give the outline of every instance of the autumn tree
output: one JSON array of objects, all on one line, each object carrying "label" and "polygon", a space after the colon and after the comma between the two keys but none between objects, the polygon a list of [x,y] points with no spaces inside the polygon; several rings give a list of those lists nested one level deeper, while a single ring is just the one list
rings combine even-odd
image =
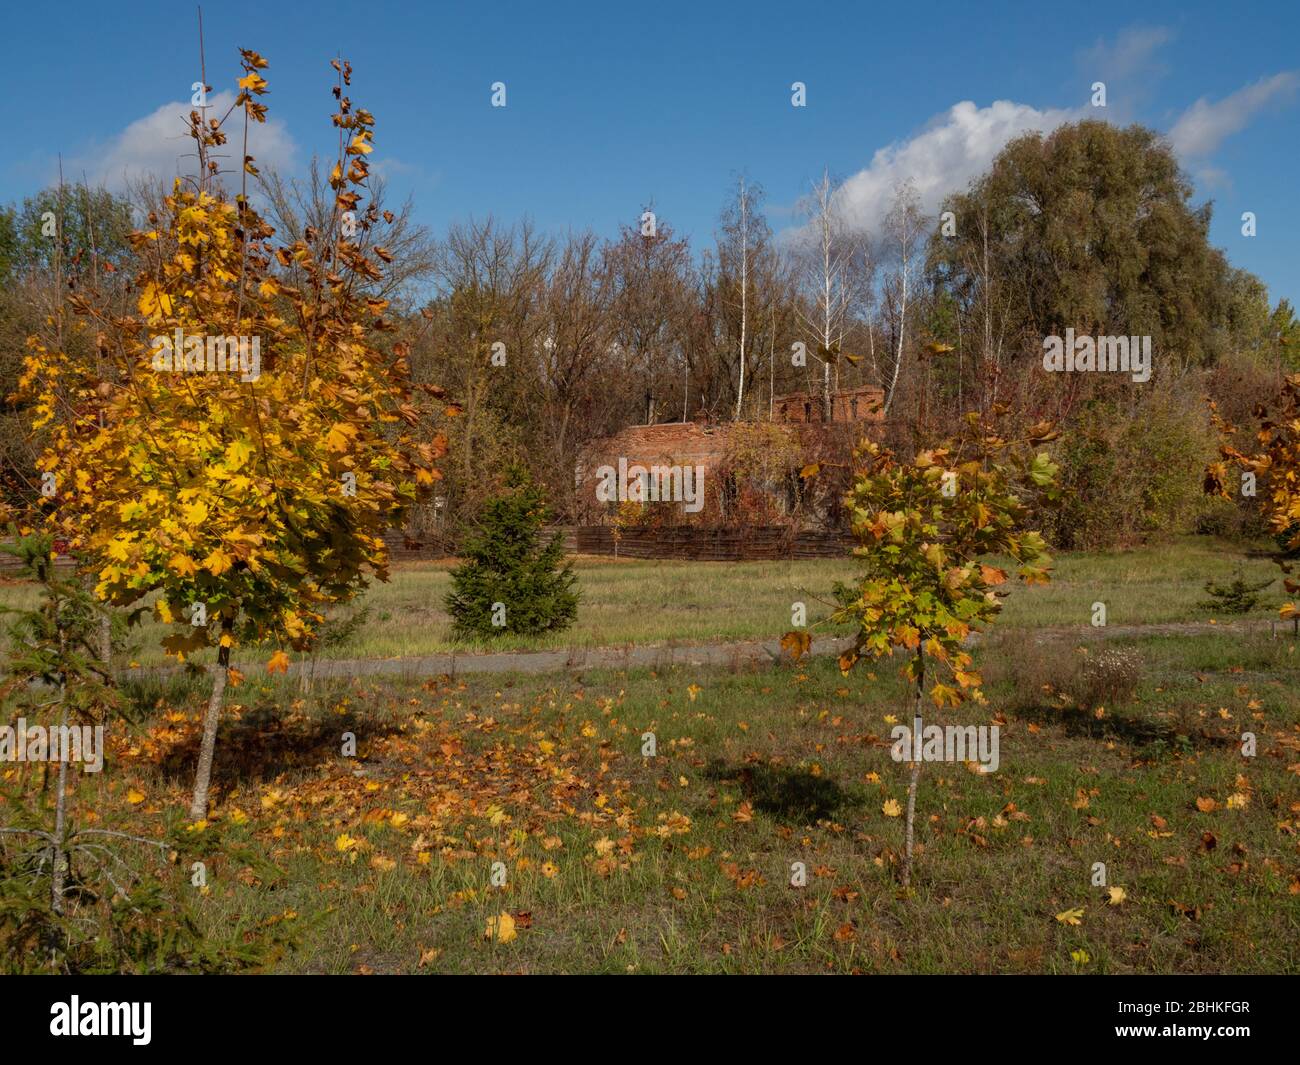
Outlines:
[{"label": "autumn tree", "polygon": [[[914,724],[918,726],[925,696],[939,708],[960,706],[967,698],[984,703],[980,676],[965,645],[968,637],[994,623],[1001,609],[1008,573],[987,561],[998,555],[1016,561],[1016,576],[1029,585],[1049,580],[1046,545],[1039,532],[1026,529],[1032,496],[1052,495],[1057,469],[1045,452],[1036,449],[1054,436],[1051,426],[1039,424],[1015,440],[998,436],[995,410],[989,418],[968,414],[962,436],[903,461],[885,447],[869,442],[860,447],[856,480],[846,498],[862,570],[851,588],[840,593],[840,607],[831,620],[856,625],[855,643],[838,661],[845,675],[861,660],[893,655],[896,649],[909,656],[901,671],[913,690]],[[909,777],[903,886],[911,884],[916,793],[921,764],[913,760]]]},{"label": "autumn tree", "polygon": [[[135,307],[115,315],[87,294],[74,296],[71,307],[94,328],[100,355],[118,366],[120,384],[94,378],[64,352],[33,339],[21,386],[34,397],[35,423],[53,428],[38,465],[57,489],[43,508],[48,527],[95,567],[99,599],[125,606],[156,592],[155,613],[174,627],[163,647],[180,659],[216,647],[216,670],[204,726],[189,816],[205,817],[220,712],[236,647],[275,644],[270,668],[287,669],[286,648],[309,649],[328,605],[349,600],[373,577],[388,577],[384,533],[434,481],[443,441],[413,438],[433,390],[412,389],[404,345],[385,346],[387,300],[363,290],[393,254],[373,237],[380,215],[374,204],[364,206],[375,118],[348,98],[352,67],[335,60],[339,155],[327,182],[335,195],[332,215],[283,244],[247,197],[247,180],[257,169],[245,148],[249,124],[266,120],[264,59],[244,49],[237,101],[220,119],[192,110],[188,122],[200,165],[196,179],[177,181],[146,231],[132,232]],[[227,193],[217,158],[228,143],[227,121],[241,113],[240,193]]]},{"label": "autumn tree", "polygon": [[[625,422],[643,420],[647,406],[643,398],[649,393],[653,405],[670,419],[680,411],[684,420],[694,407],[702,378],[692,360],[702,357],[687,335],[697,308],[697,281],[687,240],[677,237],[669,222],[657,217],[652,231],[644,222],[623,227],[617,239],[605,247],[603,257],[610,274],[612,289],[610,316],[611,351],[619,355],[627,385],[614,393],[628,396],[625,407],[611,412]],[[648,206],[641,216],[653,213]]]},{"label": "autumn tree", "polygon": [[[1220,451],[1222,461],[1211,464],[1206,471],[1204,486],[1207,492],[1229,498],[1246,496],[1258,499],[1279,548],[1278,561],[1284,574],[1284,588],[1290,596],[1300,595],[1300,581],[1292,578],[1293,560],[1300,551],[1300,377],[1299,373],[1286,377],[1273,403],[1256,407],[1252,445],[1237,446],[1238,429],[1218,414],[1217,406],[1211,402],[1212,417],[1222,440]],[[1300,605],[1292,601],[1281,605],[1281,618],[1300,617]]]},{"label": "autumn tree", "polygon": [[860,261],[865,262],[865,244],[849,227],[836,201],[836,190],[826,170],[800,205],[807,219],[803,242],[797,251],[800,285],[804,300],[801,310],[801,326],[813,342],[811,354],[821,366],[823,403],[828,417],[832,402],[832,367],[838,382],[839,365],[845,337],[851,326],[855,307],[861,295],[860,281],[865,280],[854,271]]},{"label": "autumn tree", "polygon": [[[1168,144],[1154,131],[1137,125],[1123,128],[1101,121],[1085,121],[1019,136],[1001,150],[987,173],[942,205],[954,214],[952,229],[936,228],[927,249],[931,269],[960,297],[978,359],[986,368],[1005,367],[1010,358],[1041,360],[1040,338],[1072,327],[1080,334],[1151,335],[1154,349],[1166,354],[1160,372],[1208,363],[1224,349],[1231,280],[1223,253],[1209,245],[1210,204],[1194,206],[1194,188]],[[1026,338],[1032,342],[1019,349],[1003,350]]]},{"label": "autumn tree", "polygon": [[490,490],[491,477],[483,474],[503,467],[529,451],[520,437],[540,424],[535,407],[537,354],[545,340],[541,298],[555,257],[554,240],[540,234],[530,222],[507,226],[490,217],[453,225],[437,249],[434,277],[437,295],[422,308],[423,327],[414,341],[418,372],[448,389],[458,400],[458,415],[447,427],[449,452],[443,489],[447,525],[456,527],[477,515]]}]

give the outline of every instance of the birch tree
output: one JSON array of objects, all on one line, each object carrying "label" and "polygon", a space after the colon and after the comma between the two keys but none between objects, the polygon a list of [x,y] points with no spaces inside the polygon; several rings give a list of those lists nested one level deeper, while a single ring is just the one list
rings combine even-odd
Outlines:
[{"label": "birch tree", "polygon": [[896,257],[893,300],[895,313],[892,364],[886,386],[883,413],[887,416],[895,397],[906,349],[907,313],[913,272],[916,270],[923,220],[916,191],[909,181],[897,186],[885,225],[886,237],[891,254]]},{"label": "birch tree", "polygon": [[855,298],[853,271],[855,244],[835,204],[835,190],[825,169],[820,181],[816,182],[803,202],[807,225],[804,242],[799,254],[801,287],[805,300],[801,314],[803,327],[815,342],[814,356],[822,365],[822,387],[825,410],[830,411],[832,386],[831,367],[837,361]]}]

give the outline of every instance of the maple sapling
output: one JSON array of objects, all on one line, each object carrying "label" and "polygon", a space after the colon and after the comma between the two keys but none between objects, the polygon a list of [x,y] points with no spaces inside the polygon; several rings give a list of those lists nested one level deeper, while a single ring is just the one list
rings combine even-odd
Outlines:
[{"label": "maple sapling", "polygon": [[[245,154],[238,196],[224,191],[213,154],[227,140],[223,122],[190,114],[200,173],[176,182],[145,230],[130,234],[137,296],[134,313],[121,314],[87,296],[73,306],[98,334],[101,357],[115,363],[118,383],[110,388],[55,346],[33,341],[19,388],[35,397],[36,426],[51,425],[39,469],[58,472],[60,491],[41,501],[43,520],[95,574],[97,598],[124,607],[156,592],[154,614],[173,628],[162,646],[179,659],[216,646],[217,659],[196,770],[190,817],[204,819],[226,680],[239,683],[230,661],[237,646],[273,644],[268,670],[287,671],[288,651],[313,648],[329,607],[352,599],[372,576],[387,580],[385,534],[436,481],[444,437],[419,440],[412,433],[442,390],[412,384],[406,344],[382,347],[387,301],[374,293],[389,253],[374,240],[380,212],[359,207],[367,186],[375,118],[347,97],[351,66],[335,60],[339,157],[327,183],[334,193],[333,216],[286,245],[273,245],[274,230],[249,202],[246,185],[253,159]],[[242,113],[244,125],[266,121],[264,58],[243,49],[240,91],[229,114]],[[176,357],[160,372],[153,363],[166,350]]]},{"label": "maple sapling", "polygon": [[[1041,533],[1026,529],[1031,496],[1054,497],[1057,468],[1046,453],[1035,449],[1055,437],[1050,424],[1033,425],[1019,438],[1003,439],[996,429],[1006,410],[995,408],[987,415],[968,414],[960,438],[918,453],[911,461],[900,461],[891,450],[867,441],[857,450],[858,470],[846,500],[858,545],[852,553],[864,567],[854,583],[836,590],[840,604],[831,621],[856,625],[855,644],[840,656],[839,667],[845,675],[862,659],[889,656],[897,649],[909,656],[902,672],[913,691],[913,720],[919,723],[926,693],[938,709],[959,706],[968,699],[985,704],[981,678],[964,646],[968,636],[996,621],[1008,573],[983,560],[1007,555],[1018,563],[1016,575],[1027,584],[1047,583],[1049,560]],[[910,762],[902,885],[911,886],[916,796],[922,760],[913,756]],[[803,632],[795,642],[805,651],[809,638]]]}]

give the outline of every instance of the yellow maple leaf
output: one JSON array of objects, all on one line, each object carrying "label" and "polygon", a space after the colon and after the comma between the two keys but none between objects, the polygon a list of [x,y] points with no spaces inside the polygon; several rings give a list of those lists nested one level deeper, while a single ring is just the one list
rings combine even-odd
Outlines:
[{"label": "yellow maple leaf", "polygon": [[171,314],[173,307],[172,297],[152,282],[149,282],[141,293],[138,303],[140,312],[151,319]]},{"label": "yellow maple leaf", "polygon": [[192,559],[187,555],[177,552],[168,560],[168,567],[174,572],[184,577],[192,576],[198,571],[198,567]]},{"label": "yellow maple leaf", "polygon": [[267,672],[272,674],[275,673],[287,673],[290,662],[288,655],[282,650],[278,650],[271,655],[267,665]]},{"label": "yellow maple leaf", "polygon": [[1085,906],[1064,911],[1055,915],[1055,920],[1060,923],[1075,926],[1080,925],[1086,909]]},{"label": "yellow maple leaf", "polygon": [[137,805],[145,801],[146,797],[144,793],[136,788],[130,787],[127,793],[127,801],[133,805]]},{"label": "yellow maple leaf", "polygon": [[216,548],[203,560],[203,566],[216,577],[233,566],[233,559],[221,548]]},{"label": "yellow maple leaf", "polygon": [[326,438],[326,448],[332,452],[342,452],[347,450],[350,445],[351,438],[356,435],[356,428],[346,423],[336,423],[329,431]]},{"label": "yellow maple leaf", "polygon": [[1123,904],[1127,899],[1127,895],[1126,891],[1123,887],[1113,886],[1107,889],[1108,893],[1108,905],[1115,906]]},{"label": "yellow maple leaf", "polygon": [[252,454],[253,450],[250,444],[246,440],[233,440],[227,447],[223,458],[228,470],[235,471],[241,468]]},{"label": "yellow maple leaf", "polygon": [[885,801],[882,807],[882,812],[888,817],[899,817],[902,811],[898,801],[892,798]]},{"label": "yellow maple leaf", "polygon": [[500,943],[509,943],[517,938],[516,922],[513,916],[508,913],[502,912],[497,917],[488,917],[485,930],[484,939],[494,939]]}]

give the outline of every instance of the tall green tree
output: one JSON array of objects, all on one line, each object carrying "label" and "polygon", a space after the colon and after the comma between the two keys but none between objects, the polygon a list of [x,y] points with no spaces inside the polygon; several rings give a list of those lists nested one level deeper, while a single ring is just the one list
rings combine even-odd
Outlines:
[{"label": "tall green tree", "polygon": [[[943,207],[955,214],[955,237],[936,230],[930,245],[930,268],[962,297],[974,328],[968,332],[989,362],[995,362],[993,347],[1011,340],[1037,340],[1071,327],[1081,334],[1152,336],[1159,364],[1204,365],[1222,349],[1230,302],[1229,269],[1223,254],[1208,243],[1211,206],[1192,204],[1193,188],[1166,142],[1154,131],[1135,125],[1124,129],[1098,120],[1062,126],[1049,134],[1029,133],[1010,142],[968,192],[950,197]],[[1007,344],[1011,356],[1041,357],[1037,343]]]}]

